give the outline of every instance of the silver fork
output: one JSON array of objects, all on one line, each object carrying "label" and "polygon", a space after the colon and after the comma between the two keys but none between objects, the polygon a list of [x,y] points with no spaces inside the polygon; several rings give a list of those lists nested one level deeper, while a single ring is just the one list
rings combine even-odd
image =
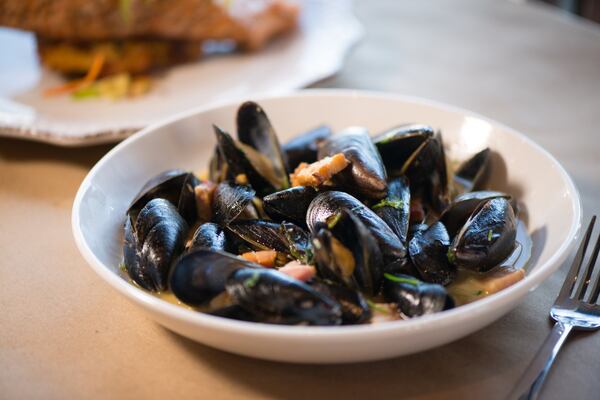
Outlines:
[{"label": "silver fork", "polygon": [[550,315],[556,322],[551,332],[508,397],[510,399],[523,399],[532,400],[537,398],[550,369],[562,345],[572,330],[597,330],[600,326],[600,306],[596,305],[600,291],[600,271],[596,276],[586,302],[584,298],[594,270],[600,248],[600,234],[586,268],[581,269],[596,219],[596,215],[592,219],[557,298],[551,309]]}]

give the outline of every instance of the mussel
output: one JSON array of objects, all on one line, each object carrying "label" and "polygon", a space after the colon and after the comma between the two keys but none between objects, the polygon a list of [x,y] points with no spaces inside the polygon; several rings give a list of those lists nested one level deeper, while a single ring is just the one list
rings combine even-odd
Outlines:
[{"label": "mussel", "polygon": [[291,172],[302,162],[311,163],[317,161],[318,148],[319,144],[332,135],[331,127],[323,125],[303,133],[293,138],[283,145],[282,149],[286,155],[288,164],[289,172]]},{"label": "mussel", "polygon": [[224,251],[228,248],[227,243],[227,238],[225,232],[221,226],[215,223],[207,222],[208,223],[201,224],[194,233],[188,251],[193,251],[200,248]]},{"label": "mussel", "polygon": [[317,233],[319,225],[327,222],[332,216],[340,214],[342,211],[346,211],[356,216],[369,231],[376,241],[383,256],[384,265],[406,258],[406,249],[397,236],[385,222],[371,210],[358,200],[349,194],[344,192],[336,191],[328,191],[318,194],[311,203],[307,212],[307,225],[313,234]]},{"label": "mussel", "polygon": [[380,155],[370,138],[366,129],[359,127],[350,127],[329,138],[323,142],[319,148],[318,155],[318,160],[339,153],[343,153],[346,159],[350,161],[350,166],[334,176],[334,182],[341,188],[364,197],[378,199],[385,197],[387,193],[387,175]]},{"label": "mussel", "polygon": [[342,324],[360,324],[369,322],[372,314],[368,302],[361,292],[350,288],[327,280],[312,282],[310,285],[318,291],[327,295],[335,299],[340,304],[342,313]]},{"label": "mussel", "polygon": [[383,199],[371,207],[376,214],[389,226],[398,237],[405,247],[407,243],[407,238],[410,216],[410,188],[407,178],[402,176],[389,181],[388,186],[388,195]]},{"label": "mussel", "polygon": [[213,205],[214,211],[214,221],[225,226],[240,216],[247,208],[252,206],[252,201],[255,195],[255,191],[251,187],[243,185],[238,185],[227,181],[219,184],[214,193]]},{"label": "mussel", "polygon": [[418,271],[421,278],[428,283],[434,283],[442,285],[447,285],[455,279],[457,271],[455,267],[449,263],[447,258],[448,248],[450,244],[450,238],[444,226],[441,222],[437,222],[424,229],[415,230],[412,238],[409,243],[408,249],[411,261],[414,266]]},{"label": "mussel", "polygon": [[224,291],[226,282],[233,271],[243,268],[260,268],[260,266],[246,261],[240,258],[225,252],[212,250],[204,248],[199,248],[182,256],[177,261],[173,267],[169,280],[171,290],[176,297],[181,301],[192,306],[198,306],[206,303]]},{"label": "mussel", "polygon": [[249,101],[244,103],[239,107],[236,118],[238,139],[243,143],[253,148],[269,160],[273,175],[282,188],[289,187],[287,172],[287,164],[285,155],[282,151],[278,138],[266,114],[260,105],[254,102]]},{"label": "mussel", "polygon": [[155,198],[163,198],[169,200],[172,204],[176,206],[178,211],[188,224],[192,224],[195,220],[197,215],[194,189],[200,182],[193,173],[178,169],[172,169],[164,172],[146,182],[138,194],[132,202],[127,213],[135,222],[140,211],[149,201]]},{"label": "mussel", "polygon": [[392,128],[375,136],[373,140],[381,156],[389,177],[393,177],[403,175],[406,169],[406,164],[410,157],[429,139],[433,137],[434,131],[432,127],[426,125],[414,124],[409,124]]},{"label": "mussel", "polygon": [[469,192],[479,187],[482,183],[488,167],[490,156],[490,148],[485,148],[460,165],[454,175],[453,179],[454,185],[460,193]]},{"label": "mussel", "polygon": [[371,296],[379,292],[383,270],[383,257],[376,241],[371,233],[358,217],[345,210],[341,210],[338,214],[332,215],[317,231],[313,239],[313,246],[315,258],[320,275],[354,289],[358,289]]},{"label": "mussel", "polygon": [[460,267],[480,272],[486,272],[498,265],[511,254],[515,246],[516,232],[516,218],[513,208],[508,200],[503,197],[498,197],[487,200],[479,205],[455,237],[448,252],[448,257],[451,262]]},{"label": "mussel", "polygon": [[392,274],[386,273],[384,277],[383,288],[383,294],[386,301],[396,304],[403,315],[410,318],[414,317],[438,312],[449,309],[454,307],[454,301],[442,285],[422,282],[411,276],[399,274]]},{"label": "mussel", "polygon": [[443,211],[440,217],[440,221],[444,224],[451,238],[453,238],[456,234],[464,225],[473,212],[481,203],[493,198],[503,197],[510,200],[510,196],[504,193],[495,191],[475,191],[461,194],[455,198],[451,204]]},{"label": "mussel", "polygon": [[297,186],[277,192],[271,194],[263,197],[263,204],[265,212],[272,218],[279,221],[289,221],[305,227],[306,225],[306,213],[311,202],[316,196],[318,192],[314,187],[304,186]]},{"label": "mussel", "polygon": [[255,149],[251,146],[236,141],[227,133],[215,125],[214,128],[220,153],[222,158],[226,162],[229,176],[241,179],[246,180],[259,195],[263,196],[289,187],[287,172],[282,173],[269,158]]},{"label": "mussel", "polygon": [[156,198],[149,201],[140,211],[134,227],[131,217],[128,216],[125,225],[124,264],[131,279],[144,288],[151,291],[164,291],[167,286],[167,278],[173,261],[183,250],[188,226],[173,205],[167,200],[160,198]]},{"label": "mussel", "polygon": [[332,298],[317,291],[307,284],[292,278],[284,274],[271,269],[260,269],[242,268],[233,272],[227,280],[226,285],[227,292],[237,304],[259,317],[259,320],[272,323],[289,324],[322,325],[337,325],[341,323],[342,312],[339,303]]}]

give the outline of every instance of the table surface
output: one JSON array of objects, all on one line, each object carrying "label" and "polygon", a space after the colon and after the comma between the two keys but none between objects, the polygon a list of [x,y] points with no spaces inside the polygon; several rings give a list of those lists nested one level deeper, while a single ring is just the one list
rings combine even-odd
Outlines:
[{"label": "table surface", "polygon": [[[0,397],[57,399],[98,398],[363,398],[375,395],[386,398],[504,398],[552,326],[546,316],[565,274],[564,268],[539,287],[519,307],[485,329],[453,343],[426,352],[382,362],[335,366],[290,365],[249,359],[208,348],[165,330],[101,281],[87,265],[75,247],[70,230],[70,212],[74,195],[85,174],[111,146],[71,149],[0,138],[0,374]],[[366,28],[366,38],[355,48],[340,74],[315,86],[384,90],[425,97],[471,109],[520,130],[549,150],[568,170],[581,192],[586,219],[600,212],[600,173],[598,129],[600,110],[600,28],[542,5],[494,0],[405,2],[382,0],[356,3],[356,11]],[[597,399],[600,392],[600,334],[577,333],[569,340],[558,359],[542,395],[549,399]]]}]

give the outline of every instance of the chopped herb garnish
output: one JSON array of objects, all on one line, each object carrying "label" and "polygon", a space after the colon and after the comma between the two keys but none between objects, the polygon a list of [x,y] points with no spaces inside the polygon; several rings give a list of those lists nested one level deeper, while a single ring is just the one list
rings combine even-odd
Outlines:
[{"label": "chopped herb garnish", "polygon": [[401,199],[397,198],[384,198],[386,199],[382,199],[379,203],[375,204],[372,208],[374,210],[384,207],[391,207],[396,209],[400,209],[404,207],[404,203]]},{"label": "chopped herb garnish", "polygon": [[366,301],[370,308],[376,311],[386,314],[390,314],[390,310],[388,308],[384,307],[383,307],[372,301],[367,299]]},{"label": "chopped herb garnish", "polygon": [[245,280],[244,279],[243,285],[247,288],[253,288],[258,282],[260,278],[260,276],[259,272],[255,271],[254,271],[251,277],[250,277]]},{"label": "chopped herb garnish", "polygon": [[475,294],[475,296],[480,296],[484,293],[483,290],[478,290]]},{"label": "chopped herb garnish", "polygon": [[123,263],[120,263],[118,267],[121,272],[126,273],[127,273],[127,269],[125,263],[121,262]]},{"label": "chopped herb garnish", "polygon": [[492,241],[493,235],[493,230],[489,229],[491,230],[488,230],[487,236],[487,240],[490,241]]},{"label": "chopped herb garnish", "polygon": [[384,277],[389,280],[394,282],[411,284],[412,285],[419,285],[420,281],[416,279],[410,278],[399,277],[389,273],[384,273]]}]

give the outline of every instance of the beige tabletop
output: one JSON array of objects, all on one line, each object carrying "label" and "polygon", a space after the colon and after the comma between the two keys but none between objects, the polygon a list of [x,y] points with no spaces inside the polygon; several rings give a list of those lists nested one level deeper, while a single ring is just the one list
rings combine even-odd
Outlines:
[{"label": "beige tabletop", "polygon": [[[377,363],[334,366],[287,365],[235,356],[189,341],[160,327],[99,279],[77,252],[70,230],[70,209],[76,190],[87,172],[111,146],[76,149],[67,149],[1,138],[0,147],[0,398],[83,399],[142,398],[146,399],[195,398],[227,399],[266,398],[420,398],[499,399],[506,395],[550,329],[547,313],[564,275],[564,268],[543,284],[516,309],[487,328],[457,342],[419,354]],[[581,191],[586,220],[600,208],[600,27],[561,14],[550,7],[495,0],[431,1],[357,1],[356,10],[366,29],[366,38],[355,48],[340,74],[315,86],[374,89],[416,95],[458,105],[499,120],[529,135],[553,154],[566,167]],[[547,399],[599,399],[600,393],[600,333],[574,335],[561,353],[543,394]]]}]

